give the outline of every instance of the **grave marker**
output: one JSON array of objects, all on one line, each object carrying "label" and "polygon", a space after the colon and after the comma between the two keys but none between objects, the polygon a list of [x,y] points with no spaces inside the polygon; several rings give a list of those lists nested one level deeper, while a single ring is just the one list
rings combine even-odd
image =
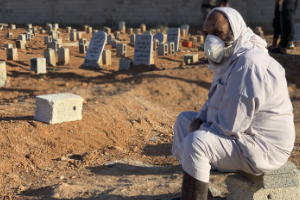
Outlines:
[{"label": "grave marker", "polygon": [[134,64],[136,65],[141,64],[150,65],[152,64],[153,42],[153,36],[151,35],[136,35],[135,43],[134,56]]},{"label": "grave marker", "polygon": [[169,28],[167,32],[167,43],[172,42],[174,42],[175,47],[175,51],[178,51],[179,46],[179,42],[180,30],[179,28]]},{"label": "grave marker", "polygon": [[126,27],[125,26],[125,21],[121,21],[120,23],[119,21],[119,29],[121,32],[125,32]]},{"label": "grave marker", "polygon": [[38,74],[45,74],[46,72],[46,58],[31,58],[30,63],[30,71],[35,71],[37,75]]},{"label": "grave marker", "polygon": [[111,66],[110,65],[112,64],[111,57],[111,51],[109,50],[104,50],[102,54],[103,62],[103,64]]},{"label": "grave marker", "polygon": [[18,53],[17,48],[9,48],[11,49],[6,49],[7,55],[7,60],[14,60],[12,61],[18,60]]},{"label": "grave marker", "polygon": [[101,31],[100,31],[96,33],[95,33],[92,38],[89,45],[85,58],[85,62],[80,66],[83,68],[89,68],[102,69],[100,65],[99,64],[104,47],[107,39],[107,35],[105,32]]},{"label": "grave marker", "polygon": [[189,31],[189,25],[187,24],[183,24],[185,25],[182,25],[180,29],[183,30],[185,30],[185,34],[188,35]]},{"label": "grave marker", "polygon": [[61,64],[65,65],[69,63],[69,49],[67,48],[59,48],[58,53],[58,63]]},{"label": "grave marker", "polygon": [[164,43],[165,39],[165,34],[164,34],[160,32],[159,32],[155,34],[153,38],[153,39],[157,39],[158,40],[160,44]]}]

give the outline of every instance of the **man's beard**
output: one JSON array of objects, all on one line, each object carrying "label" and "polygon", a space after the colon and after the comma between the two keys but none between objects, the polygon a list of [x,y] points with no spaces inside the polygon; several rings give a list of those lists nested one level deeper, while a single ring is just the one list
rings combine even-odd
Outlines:
[{"label": "man's beard", "polygon": [[228,33],[224,42],[225,44],[224,54],[220,62],[218,63],[215,62],[208,58],[209,63],[215,66],[216,67],[220,67],[224,65],[232,56],[234,51],[234,44],[232,44],[232,42],[234,39],[233,32],[230,30]]}]

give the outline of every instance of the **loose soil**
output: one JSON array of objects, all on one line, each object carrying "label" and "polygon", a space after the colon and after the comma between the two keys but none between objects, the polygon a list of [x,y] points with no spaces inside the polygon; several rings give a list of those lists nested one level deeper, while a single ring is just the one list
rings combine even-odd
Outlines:
[{"label": "loose soil", "polygon": [[[8,78],[10,85],[0,89],[0,142],[1,146],[0,157],[0,197],[4,199],[107,199],[111,200],[126,199],[170,199],[180,195],[182,174],[179,162],[171,154],[174,121],[179,113],[186,110],[198,111],[204,105],[213,77],[213,72],[208,70],[203,51],[180,46],[180,51],[174,56],[155,56],[155,65],[148,66],[144,65],[132,66],[129,71],[118,71],[119,59],[116,55],[116,49],[111,49],[110,44],[104,47],[112,51],[112,66],[104,65],[102,70],[83,69],[79,68],[84,61],[85,54],[79,54],[79,46],[67,40],[68,36],[64,29],[60,29],[63,43],[70,48],[70,61],[69,65],[47,66],[47,75],[37,75],[30,71],[30,57],[43,57],[43,52],[46,48],[43,37],[47,34],[39,34],[35,36],[34,41],[26,43],[26,49],[18,51],[18,61],[7,61],[5,48],[0,49],[0,60],[6,62]],[[34,120],[35,102],[35,96],[63,92],[78,94],[85,99],[83,107],[83,120],[51,125]],[[284,66],[294,109],[297,138],[290,160],[300,168],[300,140],[299,136],[300,124],[300,78],[300,46],[288,51],[289,55],[271,55]],[[212,172],[211,179],[211,188],[215,196],[226,198],[226,188],[225,181],[227,174]],[[13,40],[5,37],[7,30],[0,30],[0,47],[7,43],[15,44],[16,37],[26,31],[24,27],[9,31],[13,33]],[[184,55],[192,52],[199,54],[199,62],[193,65],[186,65],[182,63]],[[127,44],[127,57],[133,59],[133,46],[129,44],[129,35],[122,33],[123,42]],[[83,33],[89,42],[92,35]],[[271,35],[265,37],[270,44]]]}]

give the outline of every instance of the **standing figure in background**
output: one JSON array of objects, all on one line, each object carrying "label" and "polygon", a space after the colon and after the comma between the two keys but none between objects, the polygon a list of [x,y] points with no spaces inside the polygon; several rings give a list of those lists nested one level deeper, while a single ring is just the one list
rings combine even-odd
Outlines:
[{"label": "standing figure in background", "polygon": [[202,6],[201,10],[202,12],[203,22],[204,22],[209,12],[213,9],[217,7],[229,7],[229,5],[228,0],[203,0],[202,2]]},{"label": "standing figure in background", "polygon": [[[293,43],[294,35],[294,15],[297,8],[298,0],[277,0],[277,1],[275,9],[275,16],[273,22],[274,33],[272,45],[268,48],[270,53],[286,54],[287,47],[288,48],[292,48],[294,47]],[[281,36],[280,39],[280,43],[278,48],[277,46],[279,36]]]}]

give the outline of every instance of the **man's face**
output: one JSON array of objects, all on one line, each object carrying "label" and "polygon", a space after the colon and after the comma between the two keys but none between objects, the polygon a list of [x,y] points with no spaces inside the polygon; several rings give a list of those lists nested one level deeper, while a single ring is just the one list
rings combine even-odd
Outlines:
[{"label": "man's face", "polygon": [[232,33],[229,22],[228,21],[224,16],[223,14],[217,11],[215,11],[209,15],[204,24],[204,31],[203,29],[204,37],[205,41],[208,34],[209,35],[213,35],[220,38],[221,40],[226,41],[233,41],[234,39],[233,33]]}]

